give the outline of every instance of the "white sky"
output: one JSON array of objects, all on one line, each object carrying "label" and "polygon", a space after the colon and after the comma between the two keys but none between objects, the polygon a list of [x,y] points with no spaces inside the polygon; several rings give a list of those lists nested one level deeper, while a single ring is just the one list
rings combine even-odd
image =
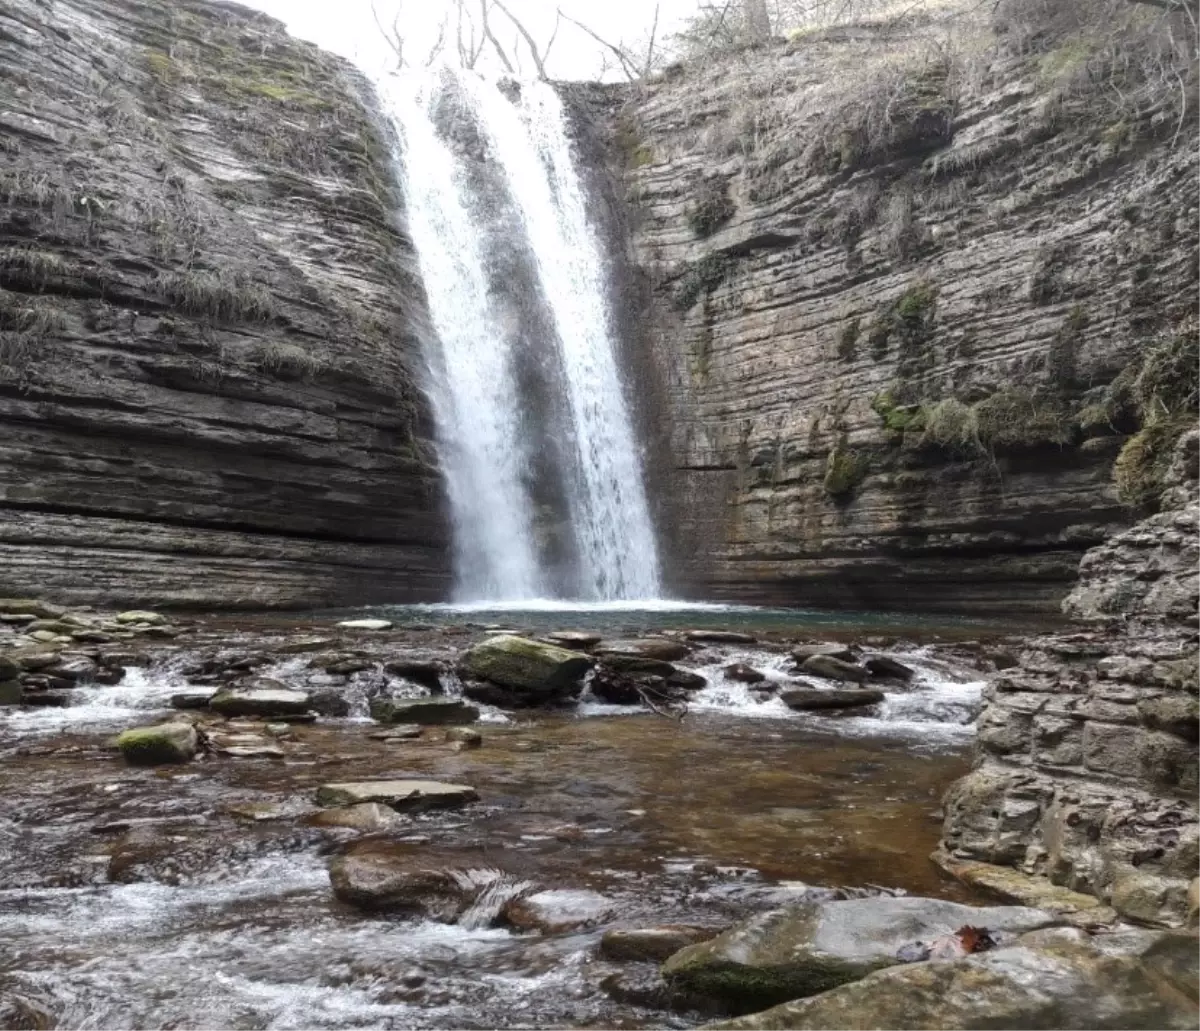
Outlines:
[{"label": "white sky", "polygon": [[[263,11],[286,23],[291,33],[356,62],[366,73],[374,75],[395,63],[377,28],[369,0],[241,0],[249,6]],[[647,38],[654,13],[654,0],[503,0],[541,45],[551,36],[557,9],[585,24],[607,41],[635,44]],[[396,13],[400,13],[400,28],[406,39],[406,59],[420,65],[436,39],[442,18],[448,16],[447,57],[453,57],[454,18],[452,0],[376,0],[375,5],[381,21],[390,26]],[[603,69],[603,48],[575,26],[563,20],[546,66],[552,78],[581,80],[597,78]],[[659,38],[677,28],[682,18],[696,10],[696,0],[660,0]],[[510,54],[515,50],[516,31],[501,11],[493,8],[489,21],[499,41]],[[535,71],[521,42],[522,71],[531,76]],[[467,0],[468,9],[477,16],[479,8],[477,0]],[[498,70],[493,62],[486,67]]]}]

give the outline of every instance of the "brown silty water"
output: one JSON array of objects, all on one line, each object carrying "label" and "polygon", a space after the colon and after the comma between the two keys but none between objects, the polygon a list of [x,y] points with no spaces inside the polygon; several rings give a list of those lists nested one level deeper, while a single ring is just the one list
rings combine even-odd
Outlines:
[{"label": "brown silty water", "polygon": [[[7,804],[0,825],[5,874],[0,900],[0,992],[14,992],[60,1027],[433,1027],[692,1026],[703,1017],[648,1010],[608,998],[599,983],[617,968],[596,956],[595,945],[605,928],[683,921],[722,924],[798,897],[803,885],[888,887],[918,894],[965,899],[962,889],[942,878],[927,858],[938,840],[940,795],[967,767],[968,726],[945,735],[933,717],[925,735],[909,721],[835,719],[743,711],[716,690],[680,721],[594,706],[552,713],[484,714],[482,748],[461,750],[437,727],[415,740],[378,741],[379,726],[364,720],[331,720],[293,727],[276,758],[211,757],[180,767],[130,768],[105,744],[114,731],[157,715],[116,708],[109,719],[93,704],[0,724]],[[354,845],[407,854],[457,870],[496,869],[555,895],[584,916],[550,932],[368,915],[335,900],[326,870],[332,856],[364,836],[306,825],[321,783],[411,776],[472,785],[481,799],[464,809],[408,815],[401,827]],[[263,637],[211,623],[142,679],[170,678],[170,664],[214,640],[244,646]],[[782,661],[778,653],[737,652],[762,664]],[[705,657],[724,663],[735,650],[719,649]],[[284,636],[313,628],[304,624],[277,630]]]}]

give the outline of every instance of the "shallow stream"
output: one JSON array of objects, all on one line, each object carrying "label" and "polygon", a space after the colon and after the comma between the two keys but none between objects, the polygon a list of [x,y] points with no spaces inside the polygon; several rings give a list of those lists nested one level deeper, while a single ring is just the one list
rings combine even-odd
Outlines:
[{"label": "shallow stream", "polygon": [[[331,625],[322,617],[310,621],[206,622],[180,651],[129,672],[121,686],[76,689],[78,704],[62,709],[0,709],[0,746],[8,801],[0,825],[5,874],[0,897],[0,991],[15,991],[64,1027],[413,1028],[692,1026],[704,1017],[649,1010],[610,998],[599,986],[617,967],[595,957],[595,944],[605,928],[682,921],[722,924],[795,896],[807,885],[880,887],[964,899],[963,890],[940,876],[927,858],[937,842],[941,793],[965,768],[982,675],[914,641],[888,651],[919,671],[913,687],[893,693],[872,717],[793,714],[776,699],[760,701],[719,671],[739,660],[782,678],[787,654],[774,644],[709,647],[683,663],[710,678],[681,721],[587,701],[558,713],[485,713],[482,748],[458,752],[435,730],[414,741],[378,741],[378,724],[356,717],[296,726],[275,759],[213,757],[181,767],[130,768],[105,745],[112,732],[162,714],[188,656],[214,642],[239,646]],[[422,849],[456,867],[495,869],[553,892],[564,913],[581,912],[575,927],[552,933],[395,919],[358,913],[333,899],[325,867],[347,838],[303,824],[321,783],[412,775],[472,785],[482,800],[462,810],[412,816],[387,847]],[[466,640],[447,617],[409,614],[412,639]],[[291,657],[266,672],[288,681],[301,663]],[[579,625],[585,616],[556,614],[555,625]],[[644,629],[644,613],[621,617]],[[529,614],[505,616],[528,629]],[[696,626],[695,612],[675,619]]]}]

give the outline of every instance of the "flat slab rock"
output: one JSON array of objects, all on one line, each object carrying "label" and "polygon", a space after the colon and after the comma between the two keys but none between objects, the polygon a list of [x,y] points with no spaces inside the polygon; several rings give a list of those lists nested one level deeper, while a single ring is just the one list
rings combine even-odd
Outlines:
[{"label": "flat slab rock", "polygon": [[1055,923],[1052,913],[1025,907],[973,907],[942,900],[914,897],[876,898],[805,903],[764,913],[726,931],[709,942],[690,946],[671,956],[662,969],[668,983],[686,993],[709,998],[740,1014],[823,992],[901,962],[900,953],[906,946],[935,941],[966,925],[985,928],[997,939]]},{"label": "flat slab rock", "polygon": [[426,780],[406,779],[334,783],[323,785],[317,790],[316,802],[322,806],[347,806],[373,802],[385,804],[396,810],[413,810],[459,806],[479,799],[477,791],[469,786]]},{"label": "flat slab rock", "polygon": [[[1196,1028],[1196,941],[1192,936],[1185,942],[1168,942],[1140,956],[1107,954],[1088,944],[1067,941],[1016,945],[984,952],[951,962],[916,963],[887,969],[813,997],[795,1000],[746,1017],[705,1026],[733,1031],[813,1031],[830,1028],[1093,1029],[1159,1028]],[[1173,990],[1171,970],[1186,967],[1190,985],[1184,990]]]},{"label": "flat slab rock", "polygon": [[226,716],[247,716],[282,717],[303,715],[307,712],[310,704],[309,694],[284,688],[256,688],[222,691],[209,701],[210,707]]}]

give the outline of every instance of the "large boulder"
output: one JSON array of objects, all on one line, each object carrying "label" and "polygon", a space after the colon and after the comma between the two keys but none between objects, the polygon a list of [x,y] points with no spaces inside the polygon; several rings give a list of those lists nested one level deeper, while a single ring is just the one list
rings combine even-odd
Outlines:
[{"label": "large boulder", "polygon": [[434,693],[442,693],[441,675],[444,671],[444,664],[435,658],[417,654],[395,657],[384,664],[384,671],[392,675],[406,679],[426,687]]},{"label": "large boulder", "polygon": [[[890,1028],[897,1029],[989,1028],[1058,1029],[1197,1028],[1196,1000],[1166,983],[1149,956],[1110,955],[1079,941],[1051,941],[1040,945],[1022,944],[983,952],[950,962],[923,962],[887,969],[813,997],[796,1000],[741,1018],[708,1026],[733,1031]],[[1193,958],[1197,951],[1194,937],[1187,947]]]},{"label": "large boulder", "polygon": [[476,721],[480,714],[477,708],[461,700],[439,697],[424,697],[420,698],[376,698],[371,700],[369,707],[371,718],[382,723],[431,725],[444,724],[462,724]]},{"label": "large boulder", "polygon": [[912,680],[915,675],[915,670],[893,658],[881,655],[868,656],[864,661],[863,665],[872,677],[895,679],[906,681]]},{"label": "large boulder", "polygon": [[56,619],[61,618],[66,612],[65,608],[42,600],[25,598],[0,598],[0,612],[16,615],[30,615],[37,618]]},{"label": "large boulder", "polygon": [[472,787],[427,780],[405,779],[332,783],[320,786],[315,799],[320,806],[346,806],[372,802],[382,803],[394,809],[407,811],[460,806],[478,799],[478,793]]},{"label": "large boulder", "polygon": [[592,665],[592,660],[581,653],[550,644],[511,635],[504,634],[492,637],[471,648],[463,657],[462,667],[465,674],[501,688],[500,694],[474,684],[465,685],[464,691],[472,697],[485,701],[511,705],[535,705],[574,696],[581,690],[583,678]]},{"label": "large boulder", "polygon": [[116,744],[126,761],[133,765],[151,765],[187,762],[193,758],[198,746],[198,736],[193,724],[180,721],[135,728],[126,731],[118,736]]},{"label": "large boulder", "polygon": [[353,805],[319,810],[308,815],[304,821],[307,825],[323,828],[349,829],[369,833],[376,833],[391,830],[404,825],[405,819],[390,807],[376,802],[366,802]]},{"label": "large boulder", "polygon": [[245,686],[223,691],[211,699],[210,707],[227,717],[248,716],[276,718],[303,715],[309,711],[311,700],[308,693],[288,688],[280,682],[269,678],[258,678]]},{"label": "large boulder", "polygon": [[744,1013],[825,991],[901,961],[901,950],[944,937],[967,925],[986,929],[994,936],[1025,931],[1053,923],[1054,917],[1045,911],[1022,907],[973,907],[947,901],[915,897],[880,897],[864,899],[804,903],[764,913],[728,930],[711,941],[686,948],[669,958],[662,971],[669,984],[689,995],[704,996],[734,1012]]}]

